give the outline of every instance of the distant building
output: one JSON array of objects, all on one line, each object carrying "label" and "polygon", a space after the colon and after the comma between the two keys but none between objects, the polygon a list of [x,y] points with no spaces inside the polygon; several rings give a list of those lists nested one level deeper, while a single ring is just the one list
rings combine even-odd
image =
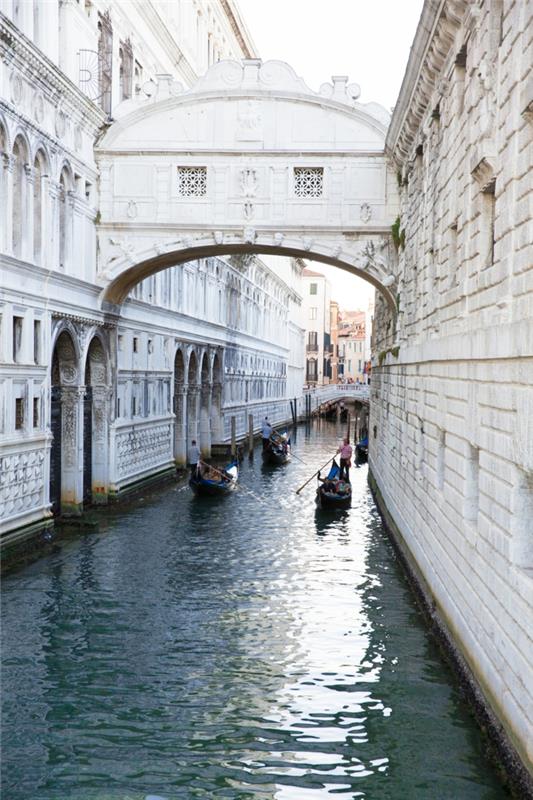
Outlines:
[{"label": "distant building", "polygon": [[320,385],[330,383],[331,379],[331,358],[332,354],[331,335],[330,303],[331,287],[329,282],[323,274],[305,268],[302,273],[303,285],[303,299],[306,348],[306,367],[305,382],[310,385]]},{"label": "distant building", "polygon": [[338,369],[339,365],[338,340],[339,314],[339,302],[331,300],[330,303],[330,330],[331,352],[331,383],[338,383],[339,373]]},{"label": "distant building", "polygon": [[365,382],[366,342],[366,316],[364,311],[341,311],[340,315],[338,335],[339,351],[342,367],[342,377],[345,382],[361,383]]}]

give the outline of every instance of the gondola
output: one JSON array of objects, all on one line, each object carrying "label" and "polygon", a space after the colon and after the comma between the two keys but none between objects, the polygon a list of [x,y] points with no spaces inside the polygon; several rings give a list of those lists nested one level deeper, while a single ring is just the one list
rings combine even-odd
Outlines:
[{"label": "gondola", "polygon": [[291,459],[290,444],[290,440],[284,435],[278,435],[271,436],[271,437],[263,453],[265,460],[274,465],[287,463]]},{"label": "gondola", "polygon": [[208,477],[198,473],[190,478],[189,485],[195,494],[203,496],[219,497],[228,495],[237,487],[238,473],[238,461],[233,461],[224,468],[220,470],[211,468],[212,477]]},{"label": "gondola", "polygon": [[[352,494],[350,482],[339,480],[340,469],[336,461],[334,460],[327,476],[323,482],[318,484],[317,493],[317,502],[321,508],[328,509],[341,509],[348,508],[351,504],[351,498]],[[320,482],[320,473],[318,477]]]},{"label": "gondola", "polygon": [[363,463],[367,462],[368,458],[368,435],[362,439],[355,445],[356,457],[358,463]]}]

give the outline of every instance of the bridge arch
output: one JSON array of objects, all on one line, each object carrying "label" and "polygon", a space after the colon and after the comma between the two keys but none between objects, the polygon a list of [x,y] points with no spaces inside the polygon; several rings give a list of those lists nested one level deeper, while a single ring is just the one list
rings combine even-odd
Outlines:
[{"label": "bridge arch", "polygon": [[384,145],[389,113],[376,104],[358,103],[359,87],[338,75],[314,93],[285,62],[245,60],[217,62],[189,91],[162,75],[152,98],[127,100],[115,111],[115,120],[95,149],[101,176],[101,206],[98,227],[99,249],[98,278],[104,307],[118,309],[136,283],[170,266],[211,256],[248,253],[290,256],[332,264],[370,282],[382,293],[391,309],[395,310],[394,248],[390,246],[390,226],[398,214],[397,180],[385,156]]}]

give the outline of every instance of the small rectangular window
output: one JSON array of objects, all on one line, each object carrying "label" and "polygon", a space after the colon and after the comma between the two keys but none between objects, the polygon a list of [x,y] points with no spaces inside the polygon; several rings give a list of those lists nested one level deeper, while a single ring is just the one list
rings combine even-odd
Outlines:
[{"label": "small rectangular window", "polygon": [[316,295],[317,293],[317,283],[311,283],[310,286],[310,294],[312,295]]},{"label": "small rectangular window", "polygon": [[124,347],[124,336],[119,334],[118,337],[118,349],[119,351],[123,351]]},{"label": "small rectangular window", "polygon": [[39,365],[41,358],[41,324],[40,320],[34,320],[34,363]]},{"label": "small rectangular window", "polygon": [[317,307],[310,307],[309,312],[309,319],[312,320],[316,320],[317,318]]},{"label": "small rectangular window", "polygon": [[178,177],[178,195],[188,197],[199,197],[207,195],[207,167],[184,167],[177,167]]},{"label": "small rectangular window", "polygon": [[33,427],[38,429],[39,425],[39,398],[33,398]]},{"label": "small rectangular window", "polygon": [[21,430],[24,426],[24,402],[23,398],[16,398],[15,403],[15,430]]},{"label": "small rectangular window", "polygon": [[492,181],[487,187],[483,189],[481,197],[482,201],[482,267],[490,266],[494,263],[495,239],[495,215],[496,211],[495,198],[495,181]]},{"label": "small rectangular window", "polygon": [[323,194],[323,167],[296,167],[294,170],[294,193],[296,197],[321,197]]},{"label": "small rectangular window", "polygon": [[12,352],[13,362],[18,363],[21,358],[22,341],[23,323],[23,317],[13,316],[13,333]]},{"label": "small rectangular window", "polygon": [[139,338],[135,337],[133,339],[133,352],[136,353],[138,352],[138,339]]}]

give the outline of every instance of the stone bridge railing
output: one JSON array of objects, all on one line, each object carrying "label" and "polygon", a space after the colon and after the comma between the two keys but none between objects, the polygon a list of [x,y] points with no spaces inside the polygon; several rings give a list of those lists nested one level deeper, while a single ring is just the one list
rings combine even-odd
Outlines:
[{"label": "stone bridge railing", "polygon": [[[310,403],[310,413],[315,412],[320,406],[329,401],[356,400],[369,404],[370,394],[370,388],[368,385],[346,384],[332,384],[305,389],[303,393],[304,397],[303,404],[305,414],[308,407],[306,403]],[[311,399],[306,401],[307,396]]]}]

